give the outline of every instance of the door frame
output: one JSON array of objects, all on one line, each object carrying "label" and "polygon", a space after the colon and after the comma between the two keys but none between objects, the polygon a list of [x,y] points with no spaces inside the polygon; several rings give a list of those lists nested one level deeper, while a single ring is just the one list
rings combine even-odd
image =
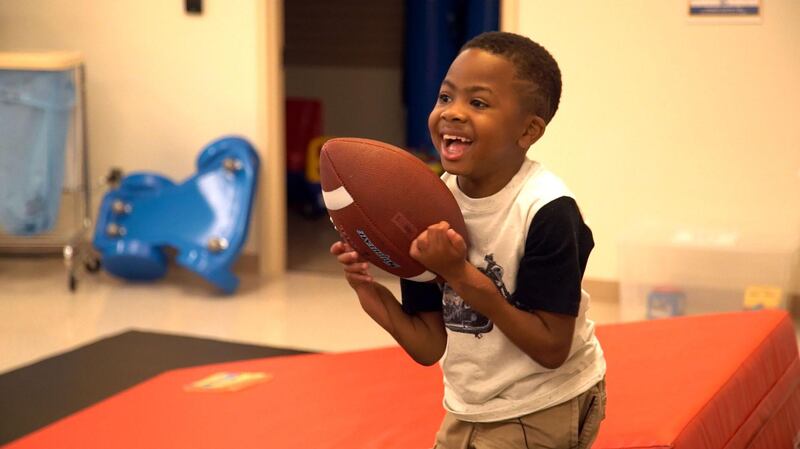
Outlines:
[{"label": "door frame", "polygon": [[262,162],[258,188],[259,192],[257,206],[257,238],[258,272],[262,278],[270,278],[282,275],[286,272],[287,240],[286,225],[286,185],[285,160],[286,156],[284,130],[284,70],[283,63],[284,29],[283,0],[258,1],[257,5],[257,42],[256,46],[258,63],[258,100],[257,116],[259,125],[258,146]]},{"label": "door frame", "polygon": [[[258,33],[257,43],[259,76],[258,97],[258,123],[264,124],[256,138],[262,162],[257,209],[257,239],[258,271],[262,278],[270,278],[285,274],[287,267],[288,236],[287,231],[286,175],[285,170],[286,163],[284,102],[285,98],[283,57],[284,39],[284,0],[257,1]],[[517,32],[519,28],[519,0],[500,0],[500,27],[502,31]]]}]

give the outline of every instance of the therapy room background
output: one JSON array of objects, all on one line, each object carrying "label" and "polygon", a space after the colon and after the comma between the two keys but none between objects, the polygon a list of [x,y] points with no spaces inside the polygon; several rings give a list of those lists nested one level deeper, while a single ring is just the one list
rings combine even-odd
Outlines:
[{"label": "therapy room background", "polygon": [[[794,0],[564,2],[553,0],[451,1],[395,0],[117,0],[31,0],[0,2],[0,76],[26,66],[19,54],[46,55],[39,64],[75,69],[63,146],[54,146],[65,155],[58,222],[45,238],[69,232],[68,225],[89,226],[72,269],[65,267],[63,244],[48,252],[26,250],[39,236],[16,235],[0,223],[0,399],[0,435],[0,446],[43,447],[58,438],[83,447],[106,444],[130,430],[123,422],[141,418],[133,398],[151,387],[165,395],[146,407],[183,414],[173,435],[144,426],[141,443],[169,447],[214,441],[221,430],[189,432],[213,416],[193,411],[177,393],[163,393],[166,372],[196,381],[199,366],[259,359],[260,382],[224,397],[247,397],[289,378],[302,383],[302,369],[335,370],[355,360],[366,374],[384,366],[430,385],[430,395],[416,399],[400,386],[387,386],[386,394],[400,402],[432,398],[431,420],[406,424],[424,434],[399,437],[390,415],[346,407],[348,415],[299,447],[362,447],[382,434],[391,448],[427,440],[424,431],[437,429],[442,380],[394,353],[395,342],[365,315],[327,248],[338,238],[317,198],[314,147],[333,135],[373,138],[409,149],[437,169],[426,144],[413,141],[420,115],[413,112],[414,65],[427,58],[431,72],[454,56],[433,43],[448,36],[471,7],[484,27],[524,34],[545,46],[560,64],[564,89],[558,113],[529,155],[562,177],[575,194],[596,241],[583,283],[593,300],[589,318],[597,322],[609,362],[609,405],[613,399],[612,363],[635,363],[615,351],[615,342],[662,335],[664,344],[681,345],[684,331],[716,329],[712,336],[693,336],[694,356],[731,369],[717,374],[686,369],[687,379],[708,379],[692,400],[648,421],[622,398],[612,407],[595,447],[640,447],[631,442],[649,440],[653,447],[728,447],[712,441],[744,441],[740,447],[756,446],[800,435],[800,364],[797,360],[800,282],[800,3]],[[101,234],[125,237],[101,218],[112,169],[123,177],[143,171],[170,180],[166,188],[199,185],[215,172],[198,160],[209,145],[226,136],[238,136],[254,156],[227,156],[218,173],[258,173],[233,187],[243,197],[235,237],[204,239],[203,248],[218,254],[231,245],[237,253],[227,261],[238,284],[208,278],[204,270],[181,258],[182,243],[164,251],[155,270],[167,270],[158,280],[135,282],[116,275],[91,243],[99,221]],[[742,369],[766,380],[761,369],[777,366],[757,353],[787,328],[790,336],[777,344],[788,357],[770,388],[742,410],[732,430],[705,420],[717,397],[739,398],[731,385],[748,384]],[[0,196],[6,203],[22,182],[12,176],[19,157],[0,154]],[[240,444],[275,437],[273,447],[293,447],[277,437],[250,433],[246,424],[262,423],[257,407],[236,427]],[[361,398],[331,378],[321,384],[339,392],[317,408]],[[658,382],[678,382],[682,375],[665,350],[651,362],[670,367]],[[724,338],[736,352],[715,360],[714,337]],[[113,423],[93,441],[87,435],[102,414]],[[701,446],[689,444],[698,425],[713,435]],[[0,123],[0,151],[12,151],[1,142],[21,128]],[[396,294],[400,284],[390,275],[375,273]],[[649,377],[637,371],[626,374],[626,382]],[[296,383],[285,391],[317,391]],[[0,109],[16,100],[0,94]],[[319,353],[333,357],[317,367]],[[647,391],[671,390],[646,384]]]}]

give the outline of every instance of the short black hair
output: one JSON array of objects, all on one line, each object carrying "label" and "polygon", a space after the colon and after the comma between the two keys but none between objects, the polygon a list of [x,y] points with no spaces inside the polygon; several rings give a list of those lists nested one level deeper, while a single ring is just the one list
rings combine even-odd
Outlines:
[{"label": "short black hair", "polygon": [[539,44],[524,36],[506,32],[491,31],[483,33],[471,39],[461,47],[460,52],[473,48],[483,50],[495,55],[502,56],[512,62],[516,69],[515,77],[520,80],[532,84],[521,93],[523,97],[523,103],[528,107],[530,111],[539,116],[547,123],[552,119],[559,105],[562,87],[561,73],[557,63],[551,54]]}]

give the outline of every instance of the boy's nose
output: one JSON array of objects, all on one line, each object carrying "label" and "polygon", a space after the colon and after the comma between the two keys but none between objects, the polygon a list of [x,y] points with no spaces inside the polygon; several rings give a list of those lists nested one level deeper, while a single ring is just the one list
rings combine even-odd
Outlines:
[{"label": "boy's nose", "polygon": [[466,121],[466,116],[458,108],[454,107],[450,107],[443,110],[440,117],[446,121],[455,121],[462,122]]}]

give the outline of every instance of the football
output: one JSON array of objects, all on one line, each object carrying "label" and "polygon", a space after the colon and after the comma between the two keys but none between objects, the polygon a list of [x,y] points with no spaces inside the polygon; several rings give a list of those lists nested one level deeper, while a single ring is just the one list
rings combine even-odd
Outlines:
[{"label": "football", "polygon": [[369,263],[399,277],[421,282],[435,280],[436,276],[408,254],[413,240],[430,225],[446,220],[464,239],[468,240],[463,217],[453,195],[440,178],[422,161],[401,148],[379,141],[357,138],[334,138],[325,143],[320,152],[320,178],[323,200],[333,223],[343,241],[347,242]]}]

